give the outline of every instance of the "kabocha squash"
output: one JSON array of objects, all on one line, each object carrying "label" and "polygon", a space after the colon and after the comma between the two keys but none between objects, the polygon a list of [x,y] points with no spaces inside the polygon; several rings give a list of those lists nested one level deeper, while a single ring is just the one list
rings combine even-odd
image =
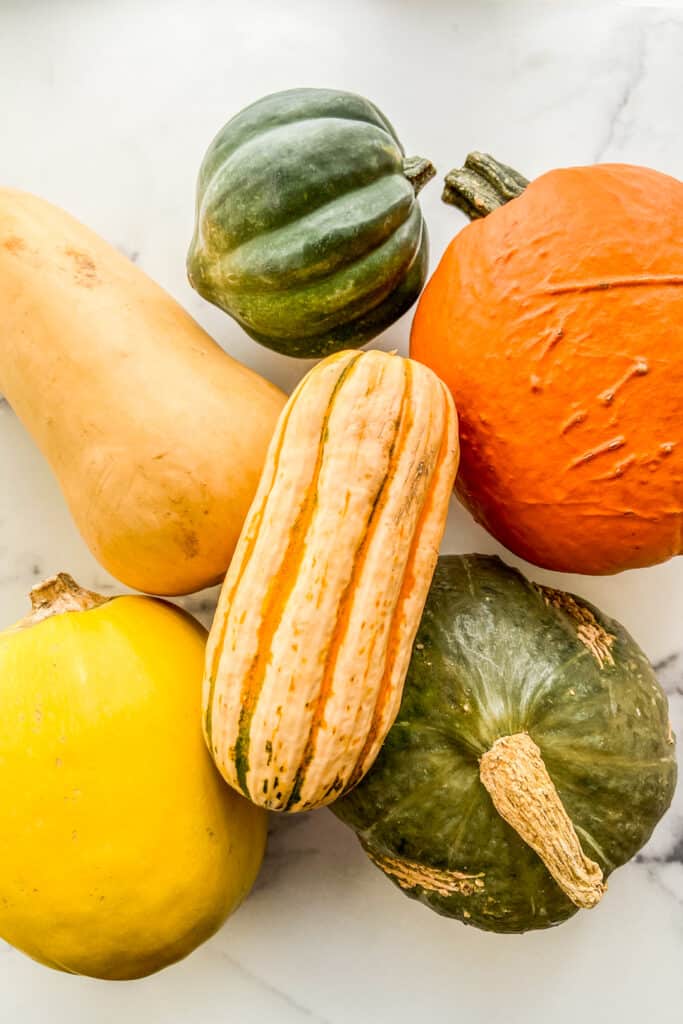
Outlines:
[{"label": "kabocha squash", "polygon": [[55,473],[78,526],[94,555],[109,572],[129,586],[159,594],[186,593],[219,581],[226,570],[261,471],[266,449],[285,398],[277,389],[227,356],[175,301],[126,258],[63,211],[29,194],[0,189],[0,298],[3,314],[0,348],[0,389],[41,448]]},{"label": "kabocha squash", "polygon": [[421,298],[412,328],[411,355],[434,369],[449,384],[459,409],[462,455],[456,491],[475,517],[510,550],[534,563],[558,570],[594,574],[609,573],[660,562],[683,551],[683,227],[683,182],[642,167],[603,165],[555,170],[528,184],[521,176],[488,157],[472,153],[464,169],[447,175],[445,197],[477,219],[454,238]]},{"label": "kabocha squash", "polygon": [[196,225],[188,256],[188,275],[195,290],[233,316],[254,339],[279,352],[298,357],[320,357],[347,347],[360,347],[393,322],[414,303],[424,283],[427,267],[427,234],[415,196],[420,188],[435,172],[427,160],[406,157],[390,123],[372,103],[354,94],[322,89],[295,89],[265,97],[231,119],[214,139],[204,159],[197,186]]},{"label": "kabocha squash", "polygon": [[187,614],[164,602],[135,595],[108,600],[82,589],[63,573],[32,590],[32,615],[0,635],[0,765],[0,936],[38,961],[59,970],[113,980],[135,978],[152,973],[185,956],[216,930],[250,890],[263,857],[267,815],[224,785],[206,750],[200,727],[201,684],[206,631]]},{"label": "kabocha squash", "polygon": [[494,557],[472,555],[440,557],[417,636],[400,712],[371,771],[355,790],[332,806],[335,813],[356,831],[368,855],[404,892],[440,913],[494,932],[517,932],[554,925],[600,901],[609,872],[629,860],[644,844],[672,799],[676,777],[675,752],[666,699],[646,658],[622,626],[576,596],[535,585]]},{"label": "kabocha squash", "polygon": [[345,352],[328,358],[308,373],[286,406],[271,444],[261,481],[223,587],[208,644],[204,694],[206,741],[225,779],[255,802],[273,810],[299,811],[328,803],[361,778],[374,759],[398,709],[413,640],[436,561],[457,464],[457,419],[448,390],[427,368],[384,352]]}]

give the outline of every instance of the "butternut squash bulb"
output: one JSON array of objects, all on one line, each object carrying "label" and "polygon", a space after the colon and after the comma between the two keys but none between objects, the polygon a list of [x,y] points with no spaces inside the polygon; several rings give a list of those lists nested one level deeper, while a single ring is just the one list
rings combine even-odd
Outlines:
[{"label": "butternut squash bulb", "polygon": [[457,421],[452,399],[442,382],[426,367],[387,353],[344,351],[321,362],[303,379],[280,417],[257,492],[223,586],[208,645],[204,688],[205,736],[215,761],[226,780],[256,803],[274,810],[299,811],[326,804],[357,782],[370,767],[397,712],[414,638],[435,566],[458,460]]},{"label": "butternut squash bulb", "polygon": [[266,839],[266,815],[224,784],[205,749],[200,726],[201,683],[206,631],[187,614],[165,602],[141,596],[123,596],[108,600],[80,588],[64,574],[33,588],[33,615],[0,634],[0,702],[0,936],[36,960],[62,971],[113,980],[135,979],[158,970],[187,955],[215,931],[248,893],[260,867]]},{"label": "butternut squash bulb", "polygon": [[277,389],[226,355],[172,298],[123,255],[63,211],[34,196],[0,188],[0,301],[4,319],[0,341],[0,390],[26,426],[55,472],[75,521],[93,554],[112,575],[133,588],[159,594],[188,593],[218,581],[225,572],[258,481],[269,440],[285,398]]}]

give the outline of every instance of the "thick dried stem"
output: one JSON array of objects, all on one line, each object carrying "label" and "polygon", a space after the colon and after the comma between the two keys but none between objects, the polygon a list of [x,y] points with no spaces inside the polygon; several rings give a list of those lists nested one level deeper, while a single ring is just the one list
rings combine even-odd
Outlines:
[{"label": "thick dried stem", "polygon": [[403,163],[403,173],[410,182],[416,195],[420,192],[423,187],[437,174],[436,170],[432,163],[427,159],[413,156],[404,158]]},{"label": "thick dried stem", "polygon": [[32,611],[30,615],[22,621],[22,626],[31,626],[51,616],[74,611],[80,612],[89,610],[105,603],[110,599],[79,586],[68,573],[58,573],[33,587],[30,592]]},{"label": "thick dried stem", "polygon": [[528,734],[519,733],[499,738],[480,760],[480,778],[488,792],[498,813],[539,856],[556,882],[574,904],[581,908],[591,908],[599,902],[606,889],[600,866],[585,856],[576,832],[542,759],[541,751]]},{"label": "thick dried stem", "polygon": [[471,220],[485,217],[499,207],[522,194],[530,182],[512,168],[497,161],[489,155],[477,152],[468,154],[463,168],[450,171],[446,176],[442,200],[463,210]]}]

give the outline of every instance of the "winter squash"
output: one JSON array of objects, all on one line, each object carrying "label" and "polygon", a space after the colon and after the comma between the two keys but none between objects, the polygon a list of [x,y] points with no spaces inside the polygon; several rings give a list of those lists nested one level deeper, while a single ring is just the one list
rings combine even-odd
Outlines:
[{"label": "winter squash", "polygon": [[424,283],[427,266],[427,235],[415,194],[435,172],[427,160],[406,157],[391,124],[372,103],[354,94],[324,89],[294,89],[265,97],[231,119],[211,143],[200,170],[197,191],[195,231],[188,254],[188,278],[197,292],[233,316],[253,338],[276,351],[298,357],[320,357],[347,347],[359,347],[390,325],[414,303]]},{"label": "winter squash", "polygon": [[93,554],[111,574],[133,588],[160,594],[186,593],[217,582],[224,575],[257,483],[269,440],[286,397],[264,380],[227,356],[175,301],[130,261],[63,211],[34,196],[0,188],[0,295],[4,315],[0,346],[0,390],[34,438],[57,477],[74,518]]},{"label": "winter squash", "polygon": [[445,197],[476,219],[453,240],[421,298],[412,328],[411,355],[434,369],[449,384],[459,409],[462,453],[456,491],[475,517],[508,548],[535,564],[559,570],[592,574],[610,573],[663,561],[683,551],[683,326],[683,183],[652,170],[624,165],[603,165],[555,170],[528,184],[519,174],[480,154],[471,154],[464,169],[447,175]]},{"label": "winter squash", "polygon": [[259,869],[266,839],[266,815],[225,786],[206,751],[200,725],[201,683],[206,633],[189,615],[164,602],[138,595],[107,599],[80,588],[62,573],[32,589],[32,615],[0,634],[0,691],[3,709],[0,731],[0,936],[39,962],[67,972],[117,980],[147,976],[185,956],[215,931],[248,893]]},{"label": "winter squash", "polygon": [[440,557],[417,636],[399,714],[373,767],[357,788],[332,806],[335,813],[356,831],[369,857],[406,893],[441,914],[496,932],[517,932],[554,925],[601,900],[608,874],[640,850],[672,799],[676,777],[675,747],[669,724],[666,698],[644,654],[621,626],[578,597],[533,584],[494,557],[471,555]]},{"label": "winter squash", "polygon": [[457,465],[457,428],[455,411],[447,388],[426,368],[386,352],[345,352],[331,356],[309,372],[287,403],[271,443],[261,481],[222,590],[207,649],[204,695],[206,741],[224,778],[253,801],[272,810],[298,811],[326,804],[362,777],[375,757],[397,711],[413,641],[437,557]]}]

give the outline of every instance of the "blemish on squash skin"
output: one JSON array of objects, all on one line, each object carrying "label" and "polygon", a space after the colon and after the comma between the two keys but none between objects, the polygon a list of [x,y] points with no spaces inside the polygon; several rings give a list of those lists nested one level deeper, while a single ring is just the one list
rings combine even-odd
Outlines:
[{"label": "blemish on squash skin", "polygon": [[572,414],[564,423],[561,428],[561,434],[565,435],[575,427],[586,421],[587,413],[585,410],[579,410]]},{"label": "blemish on squash skin", "polygon": [[95,263],[89,255],[79,250],[68,247],[64,250],[66,254],[72,261],[74,265],[74,271],[73,269],[75,283],[83,287],[91,288],[100,282]]},{"label": "blemish on squash skin", "polygon": [[635,362],[629,369],[616,383],[599,394],[598,398],[602,404],[608,406],[613,402],[619,391],[635,377],[648,375],[650,369],[649,365],[645,359],[639,358]]},{"label": "blemish on squash skin", "polygon": [[472,874],[440,869],[406,859],[377,855],[364,846],[369,858],[383,871],[392,877],[402,889],[422,888],[425,892],[434,893],[443,897],[457,894],[462,895],[482,894],[485,887],[484,873]]},{"label": "blemish on squash skin", "polygon": [[609,472],[595,478],[597,480],[607,480],[618,479],[623,476],[628,469],[636,463],[636,455],[631,455],[617,463]]},{"label": "blemish on squash skin", "polygon": [[[541,347],[536,356],[537,361],[543,360],[559,343],[564,337],[564,329],[560,327],[552,329],[548,335],[537,340],[543,342]],[[536,340],[533,347],[538,343]]]},{"label": "blemish on squash skin", "polygon": [[26,249],[26,245],[24,241],[21,237],[12,235],[3,240],[2,247],[7,251],[14,254],[24,251]]},{"label": "blemish on squash skin", "polygon": [[547,587],[539,586],[538,589],[547,605],[554,607],[568,615],[576,625],[577,637],[593,656],[601,669],[606,665],[614,666],[615,662],[611,650],[616,638],[602,627],[591,611],[566,592]]},{"label": "blemish on squash skin", "polygon": [[644,274],[631,277],[627,276],[616,277],[609,279],[578,282],[572,282],[544,289],[541,294],[552,295],[560,295],[572,293],[586,293],[613,289],[628,288],[659,287],[672,285],[677,286],[683,286],[683,276],[675,274],[669,275],[650,275]]},{"label": "blemish on squash skin", "polygon": [[626,444],[626,439],[622,436],[617,436],[583,453],[572,460],[567,467],[570,469],[575,469],[583,465],[592,461],[600,456],[619,449]]},{"label": "blemish on squash skin", "polygon": [[182,552],[188,559],[193,559],[199,554],[199,540],[196,532],[192,529],[181,524],[179,527],[179,541]]}]

